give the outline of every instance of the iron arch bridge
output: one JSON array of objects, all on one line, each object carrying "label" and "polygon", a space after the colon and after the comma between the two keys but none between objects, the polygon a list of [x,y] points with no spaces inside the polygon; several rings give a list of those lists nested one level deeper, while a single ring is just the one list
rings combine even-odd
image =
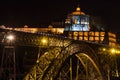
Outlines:
[{"label": "iron arch bridge", "polygon": [[[21,32],[13,30],[10,30],[0,29],[1,52],[1,60],[0,75],[0,79],[7,80],[56,80],[108,80],[110,79],[110,75],[119,76],[116,65],[116,63],[114,63],[115,59],[113,58],[112,60],[111,52],[111,50],[113,54],[115,49],[116,56],[117,55],[119,55],[119,48],[115,48],[104,44],[99,44],[87,41],[85,41],[69,39],[66,37],[59,35],[52,34],[48,33],[35,33]],[[7,36],[11,34],[15,37],[14,41],[7,40]]]}]

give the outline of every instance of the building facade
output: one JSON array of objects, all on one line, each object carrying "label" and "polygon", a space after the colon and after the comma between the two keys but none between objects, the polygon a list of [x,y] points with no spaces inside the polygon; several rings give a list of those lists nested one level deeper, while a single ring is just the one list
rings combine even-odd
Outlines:
[{"label": "building facade", "polygon": [[84,40],[92,42],[95,42],[103,44],[107,44],[111,46],[116,46],[116,34],[113,34],[115,33],[99,30],[101,31],[91,31],[90,28],[91,28],[90,21],[89,17],[91,16],[85,14],[85,13],[81,11],[80,7],[79,6],[75,9],[77,10],[67,15],[67,18],[65,19],[64,26],[63,28],[60,27],[64,25],[62,25],[61,26],[59,22],[59,27],[55,28],[57,27],[53,25],[50,25],[46,28],[29,28],[28,26],[24,26],[24,28],[14,28],[15,30],[27,32],[37,33],[40,32],[48,32],[56,34],[61,34],[66,36],[71,39],[78,40]]},{"label": "building facade", "polygon": [[89,31],[90,30],[89,23],[89,17],[87,14],[86,16],[84,12],[81,12],[81,11],[80,7],[77,7],[75,12],[72,12],[70,15],[69,13],[65,22],[65,30],[63,31]]},{"label": "building facade", "polygon": [[81,11],[80,7],[77,7],[75,12],[72,12],[70,15],[69,13],[65,22],[65,26],[64,33],[65,34],[71,39],[80,40],[84,40],[94,42],[105,44],[107,44],[111,46],[116,46],[116,34],[113,34],[115,33],[99,30],[95,31],[91,31],[90,28],[91,28],[90,21],[90,16],[85,14],[85,13]]}]

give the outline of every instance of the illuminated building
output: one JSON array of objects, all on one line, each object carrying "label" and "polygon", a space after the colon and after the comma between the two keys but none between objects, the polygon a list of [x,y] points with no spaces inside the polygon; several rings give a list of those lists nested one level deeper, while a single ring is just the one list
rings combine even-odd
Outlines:
[{"label": "illuminated building", "polygon": [[[116,34],[113,34],[115,33],[100,30],[99,32],[99,30],[95,31],[91,31],[90,28],[91,28],[90,21],[90,16],[85,14],[85,13],[81,11],[80,7],[77,7],[75,12],[73,12],[70,14],[68,14],[67,19],[66,18],[64,24],[58,23],[56,24],[60,25],[56,27],[56,25],[52,25],[54,24],[48,26],[47,28],[28,28],[28,26],[24,26],[24,28],[14,28],[15,30],[27,32],[37,33],[40,32],[48,32],[56,34],[61,34],[66,36],[71,39],[78,40],[84,40],[94,42],[105,44],[107,44],[111,46],[116,46]],[[64,27],[61,26],[65,25],[64,26]]]},{"label": "illuminated building", "polygon": [[24,28],[14,28],[14,30],[26,32],[36,33],[43,32],[47,32],[57,34],[63,34],[64,32],[64,28],[55,28],[51,25],[48,26],[48,28],[29,28],[29,27],[25,25]]},{"label": "illuminated building", "polygon": [[68,14],[68,16],[65,22],[65,31],[89,31],[90,27],[89,26],[89,17],[87,14],[86,16],[84,12],[81,12],[80,7],[77,7],[75,12],[73,12],[70,14]]},{"label": "illuminated building", "polygon": [[105,44],[107,44],[111,46],[116,46],[116,34],[113,34],[115,33],[99,30],[95,31],[91,31],[90,29],[91,27],[89,19],[90,16],[85,14],[85,13],[81,11],[80,7],[77,7],[75,12],[72,12],[70,15],[69,13],[65,22],[65,26],[64,33],[65,34],[71,39],[80,40],[84,40],[94,42]]},{"label": "illuminated building", "polygon": [[105,44],[107,44],[111,46],[116,46],[116,35],[114,33],[101,31],[73,31],[75,32],[71,31],[69,32],[68,33],[68,37],[71,39],[80,40],[84,40],[94,42]]}]

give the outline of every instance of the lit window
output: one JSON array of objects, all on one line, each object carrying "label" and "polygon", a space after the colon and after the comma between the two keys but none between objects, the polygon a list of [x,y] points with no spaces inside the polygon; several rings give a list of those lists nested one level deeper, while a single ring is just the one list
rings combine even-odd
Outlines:
[{"label": "lit window", "polygon": [[77,40],[77,37],[74,37],[74,40]]},{"label": "lit window", "polygon": [[103,41],[104,37],[100,37],[100,41]]},{"label": "lit window", "polygon": [[94,36],[94,32],[89,32],[89,36]]},{"label": "lit window", "polygon": [[116,35],[112,33],[108,33],[108,35],[112,37],[116,37]]},{"label": "lit window", "polygon": [[95,41],[99,41],[99,37],[95,37]]},{"label": "lit window", "polygon": [[83,40],[83,37],[79,37],[79,40]]},{"label": "lit window", "polygon": [[94,40],[94,37],[89,37],[89,40],[92,41]]},{"label": "lit window", "polygon": [[78,32],[74,32],[73,34],[74,36],[78,36]]},{"label": "lit window", "polygon": [[88,32],[84,32],[84,36],[88,36]]},{"label": "lit window", "polygon": [[84,40],[88,40],[88,37],[84,37]]},{"label": "lit window", "polygon": [[115,46],[116,44],[112,42],[109,42],[110,47],[111,46]]},{"label": "lit window", "polygon": [[84,32],[79,32],[79,36],[80,34],[82,37],[83,33]]},{"label": "lit window", "polygon": [[70,23],[70,19],[66,19],[65,23],[71,24]]},{"label": "lit window", "polygon": [[116,42],[116,39],[114,38],[109,38],[109,41]]},{"label": "lit window", "polygon": [[69,36],[72,36],[72,34],[69,34]]},{"label": "lit window", "polygon": [[105,34],[105,32],[100,32],[100,36],[104,36]]},{"label": "lit window", "polygon": [[95,36],[99,36],[99,32],[95,32]]}]

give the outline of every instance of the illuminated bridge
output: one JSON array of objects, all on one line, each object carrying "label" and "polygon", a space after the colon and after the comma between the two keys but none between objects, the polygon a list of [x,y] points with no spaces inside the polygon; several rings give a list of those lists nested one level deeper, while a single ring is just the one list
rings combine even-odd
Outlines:
[{"label": "illuminated bridge", "polygon": [[[117,77],[119,76],[117,68],[117,62],[115,61],[117,56],[115,57],[111,56],[115,53],[115,55],[119,55],[119,49],[115,48],[113,50],[113,47],[107,45],[94,43],[86,41],[75,40],[69,39],[66,37],[59,35],[52,34],[46,33],[28,33],[11,30],[6,30],[0,29],[0,39],[1,43],[0,54],[1,61],[0,74],[0,80],[110,80],[110,76],[113,75]],[[8,38],[12,39],[12,35],[11,37],[6,37],[11,34],[13,35],[15,39],[13,41]]]}]

